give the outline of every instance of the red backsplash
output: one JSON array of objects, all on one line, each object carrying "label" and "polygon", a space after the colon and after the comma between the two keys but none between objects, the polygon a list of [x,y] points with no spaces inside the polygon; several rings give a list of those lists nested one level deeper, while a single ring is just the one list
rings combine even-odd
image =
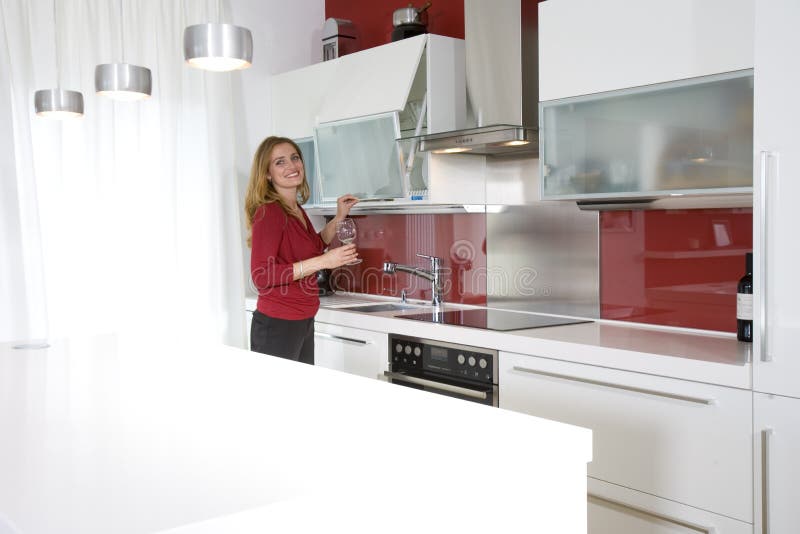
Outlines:
[{"label": "red backsplash", "polygon": [[444,298],[446,302],[486,305],[486,222],[484,214],[439,214],[435,215],[399,214],[391,215],[371,214],[367,216],[354,216],[358,232],[356,243],[362,263],[337,269],[332,276],[334,288],[347,291],[392,296],[400,296],[401,289],[405,289],[409,298],[431,299],[431,283],[419,277],[400,272],[393,275],[384,274],[382,270],[383,262],[388,261],[429,269],[429,260],[417,257],[417,253],[441,257],[444,271]]},{"label": "red backsplash", "polygon": [[752,209],[695,209],[691,210],[617,211],[600,213],[600,293],[602,318],[730,332],[736,332],[736,286],[745,269],[745,253],[752,250]]}]

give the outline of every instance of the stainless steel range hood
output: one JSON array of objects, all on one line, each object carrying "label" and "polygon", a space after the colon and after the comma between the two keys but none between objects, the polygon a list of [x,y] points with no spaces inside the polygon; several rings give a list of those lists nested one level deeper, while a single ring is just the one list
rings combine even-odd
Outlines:
[{"label": "stainless steel range hood", "polygon": [[419,141],[419,150],[423,152],[428,151],[435,153],[468,153],[484,155],[502,155],[527,153],[534,155],[538,153],[538,141],[536,129],[513,125],[496,125],[450,132],[420,136]]},{"label": "stainless steel range hood", "polygon": [[537,30],[538,10],[537,2],[529,0],[464,0],[467,92],[472,128],[423,136],[419,137],[419,150],[440,153],[464,153],[486,155],[515,155],[538,156],[538,34]]}]

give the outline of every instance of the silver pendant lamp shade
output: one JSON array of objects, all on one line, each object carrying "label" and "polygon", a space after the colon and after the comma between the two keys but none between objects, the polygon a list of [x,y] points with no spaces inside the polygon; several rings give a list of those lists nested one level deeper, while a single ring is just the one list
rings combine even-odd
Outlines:
[{"label": "silver pendant lamp shade", "polygon": [[82,116],[84,111],[84,105],[83,96],[81,92],[57,88],[55,89],[37,90],[34,96],[35,112],[37,116],[47,118],[58,119],[73,118]]},{"label": "silver pendant lamp shade", "polygon": [[56,0],[53,4],[54,42],[56,65],[56,89],[37,90],[34,94],[34,107],[36,115],[40,117],[54,119],[69,119],[83,116],[84,108],[84,102],[82,93],[77,91],[61,89],[60,85],[61,73],[61,68],[59,52],[59,33]]},{"label": "silver pendant lamp shade", "polygon": [[150,69],[125,62],[124,2],[120,0],[119,5],[119,38],[123,61],[118,63],[110,63],[97,65],[95,69],[95,90],[98,95],[121,101],[132,101],[150,98],[152,90],[152,77]]},{"label": "silver pendant lamp shade", "polygon": [[152,77],[150,69],[135,65],[124,63],[98,64],[95,69],[95,89],[98,95],[105,96],[116,100],[127,101],[139,100],[150,97],[152,92]]},{"label": "silver pendant lamp shade", "polygon": [[247,68],[251,66],[253,46],[252,35],[249,29],[229,24],[216,24],[209,23],[189,26],[185,28],[183,38],[184,58],[190,66],[201,69],[220,72]]}]

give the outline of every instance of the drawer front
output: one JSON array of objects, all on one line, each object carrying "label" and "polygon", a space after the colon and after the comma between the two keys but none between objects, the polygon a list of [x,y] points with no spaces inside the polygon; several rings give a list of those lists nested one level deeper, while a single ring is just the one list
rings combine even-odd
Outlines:
[{"label": "drawer front", "polygon": [[590,478],[588,492],[588,534],[753,534],[753,525],[724,516],[701,510],[633,490],[595,480]]},{"label": "drawer front", "polygon": [[388,334],[316,322],[315,326],[315,365],[321,366],[371,378],[383,378],[383,371],[388,368]]},{"label": "drawer front", "polygon": [[589,428],[593,430],[593,459],[588,468],[589,476],[747,522],[752,522],[752,394],[748,391],[522,355],[500,352],[499,407]]}]

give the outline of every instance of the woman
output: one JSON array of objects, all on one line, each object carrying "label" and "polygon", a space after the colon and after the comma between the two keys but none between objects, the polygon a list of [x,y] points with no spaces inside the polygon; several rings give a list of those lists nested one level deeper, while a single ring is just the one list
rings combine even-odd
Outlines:
[{"label": "woman", "polygon": [[247,226],[249,231],[248,244],[252,249],[251,262],[251,276],[259,295],[251,326],[251,350],[314,365],[314,317],[319,307],[318,290],[315,273],[322,269],[332,269],[353,261],[357,258],[356,247],[352,244],[323,251],[335,235],[337,222],[347,217],[352,206],[358,202],[355,196],[345,195],[337,199],[337,215],[317,234],[301,205],[308,200],[310,193],[300,149],[291,139],[273,136],[264,140],[255,153],[245,200]]}]

